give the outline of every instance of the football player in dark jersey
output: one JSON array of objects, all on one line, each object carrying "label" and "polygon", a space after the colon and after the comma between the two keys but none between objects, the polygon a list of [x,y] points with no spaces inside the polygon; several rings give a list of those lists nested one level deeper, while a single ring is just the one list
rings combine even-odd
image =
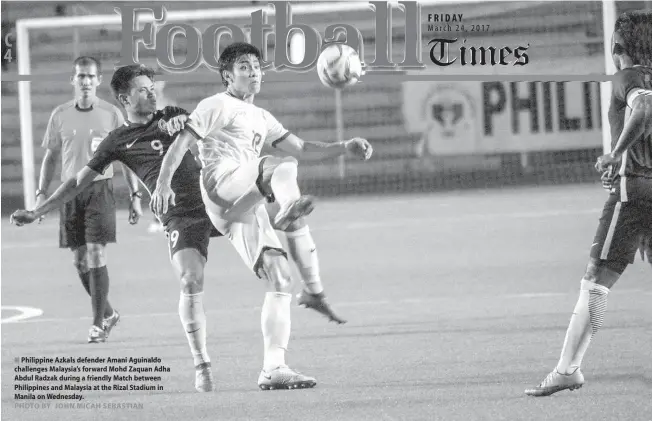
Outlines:
[{"label": "football player in dark jersey", "polygon": [[[156,111],[156,96],[154,90],[154,71],[146,66],[133,65],[120,68],[113,75],[111,87],[117,100],[126,110],[128,119],[123,126],[114,130],[100,143],[91,160],[73,177],[65,182],[46,200],[33,211],[17,210],[11,217],[12,222],[18,225],[32,222],[64,203],[71,200],[84,189],[114,161],[119,161],[133,171],[150,193],[155,189],[163,158],[168,148],[173,142],[188,113],[181,108],[167,107],[160,111]],[[187,152],[172,181],[176,194],[176,205],[159,217],[166,228],[172,264],[181,281],[181,293],[179,305],[179,313],[193,356],[196,372],[196,389],[203,392],[213,390],[214,385],[210,361],[206,348],[206,320],[203,303],[203,278],[209,238],[218,235],[206,213],[202,200],[199,180],[200,170],[192,154]]]},{"label": "football player in dark jersey", "polygon": [[652,236],[652,12],[630,12],[622,14],[617,20],[612,40],[612,56],[617,69],[614,79],[608,116],[612,135],[612,151],[597,158],[596,169],[601,172],[610,171],[610,195],[605,204],[598,228],[591,247],[589,263],[581,283],[579,298],[569,324],[560,358],[555,368],[538,386],[525,390],[526,394],[533,396],[547,396],[565,389],[573,390],[582,386],[585,381],[579,367],[593,335],[597,333],[605,316],[608,293],[628,265],[634,262],[637,250],[641,244],[650,261],[652,254],[649,249]]}]

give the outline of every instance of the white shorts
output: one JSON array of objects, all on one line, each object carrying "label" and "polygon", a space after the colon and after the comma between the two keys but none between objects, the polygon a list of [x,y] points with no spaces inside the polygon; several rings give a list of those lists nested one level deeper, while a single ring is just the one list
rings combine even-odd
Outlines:
[{"label": "white shorts", "polygon": [[[257,190],[256,181],[260,172],[259,168],[262,158],[255,161],[241,163],[230,160],[221,160],[219,166],[202,169],[201,186],[202,197],[209,217],[216,229],[227,236],[247,266],[257,274],[262,253],[268,249],[278,250],[285,254],[281,243],[272,225],[263,200],[264,196]],[[234,214],[229,213],[237,201],[245,195],[252,198],[251,205]]]}]

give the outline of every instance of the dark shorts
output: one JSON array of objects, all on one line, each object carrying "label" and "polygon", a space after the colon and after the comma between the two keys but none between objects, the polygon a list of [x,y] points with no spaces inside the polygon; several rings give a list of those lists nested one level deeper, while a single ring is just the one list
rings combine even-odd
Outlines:
[{"label": "dark shorts", "polygon": [[116,242],[116,206],[113,194],[113,186],[110,178],[94,182],[76,197],[62,206],[60,212],[60,247],[75,249],[90,243],[104,244]]},{"label": "dark shorts", "polygon": [[607,267],[617,272],[622,273],[628,264],[633,263],[638,249],[643,243],[644,239],[648,240],[652,238],[652,197],[648,197],[647,190],[652,184],[652,180],[641,180],[637,179],[630,181],[629,179],[622,183],[617,179],[614,190],[610,195],[604,206],[603,212],[599,224],[591,249],[590,257],[606,262]]},{"label": "dark shorts", "polygon": [[181,216],[173,216],[168,219],[165,224],[165,229],[171,259],[177,251],[188,248],[196,249],[203,257],[207,259],[209,241],[211,237],[216,237],[223,236],[214,227],[203,207],[195,210],[188,211]]}]

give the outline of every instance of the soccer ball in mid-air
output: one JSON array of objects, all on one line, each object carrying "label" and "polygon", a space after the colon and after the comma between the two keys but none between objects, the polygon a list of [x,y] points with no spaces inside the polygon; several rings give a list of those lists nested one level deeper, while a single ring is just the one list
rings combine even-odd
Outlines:
[{"label": "soccer ball in mid-air", "polygon": [[339,89],[355,84],[360,78],[362,74],[362,64],[359,55],[354,49],[347,45],[339,44],[333,44],[325,48],[321,53],[318,59],[317,66],[318,75],[322,83],[328,87]]}]

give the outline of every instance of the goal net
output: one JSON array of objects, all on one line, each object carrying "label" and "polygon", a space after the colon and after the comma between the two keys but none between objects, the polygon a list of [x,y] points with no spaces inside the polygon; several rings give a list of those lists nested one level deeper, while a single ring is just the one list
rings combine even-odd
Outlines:
[{"label": "goal net", "polygon": [[[424,191],[522,184],[557,184],[598,179],[591,166],[604,147],[605,88],[598,82],[611,72],[608,42],[616,14],[624,10],[614,2],[569,2],[527,1],[513,2],[421,1],[421,58],[427,69],[400,74],[370,72],[356,85],[340,92],[321,86],[315,71],[300,74],[284,73],[269,74],[255,103],[273,113],[285,127],[306,140],[330,141],[357,136],[367,138],[375,146],[373,159],[365,163],[350,159],[301,162],[299,181],[306,192],[322,195]],[[105,80],[98,92],[103,99],[111,99],[108,84],[121,50],[121,20],[111,4],[87,2],[73,16],[22,20],[17,23],[18,73],[32,77],[18,83],[18,90],[3,89],[3,100],[14,106],[3,107],[3,187],[15,180],[28,207],[34,203],[35,182],[43,153],[40,143],[52,108],[70,99],[69,71],[72,60],[79,55],[91,55],[103,60]],[[375,16],[366,3],[293,3],[293,23],[308,24],[324,36],[325,27],[334,23],[350,24],[362,32],[365,64],[375,61]],[[272,9],[264,2],[166,3],[168,23],[182,22],[204,31],[211,24],[228,22],[244,29],[251,24],[251,11]],[[223,89],[218,75],[202,68],[190,74],[170,76],[163,89],[163,100],[191,110],[203,98]],[[406,37],[404,12],[393,7],[391,60],[396,64],[404,60]],[[483,47],[508,48],[510,65],[472,65],[473,55]],[[430,58],[433,38],[458,39],[450,45],[449,60],[458,59],[450,66],[435,65]],[[185,38],[175,37],[174,60],[183,61],[187,55]],[[140,47],[140,62],[156,66],[155,54]],[[529,57],[527,65],[512,65],[518,47]],[[300,38],[294,37],[289,49],[300,56]],[[275,39],[268,38],[267,58],[274,55]],[[229,37],[222,37],[220,49],[229,42]],[[628,1],[629,9],[641,6]],[[275,17],[270,14],[269,23],[274,25]],[[13,171],[4,171],[8,162]]]}]

